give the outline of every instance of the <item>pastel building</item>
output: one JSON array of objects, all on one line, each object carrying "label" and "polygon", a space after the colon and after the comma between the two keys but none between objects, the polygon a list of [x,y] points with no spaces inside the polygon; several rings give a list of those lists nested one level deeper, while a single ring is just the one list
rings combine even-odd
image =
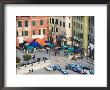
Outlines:
[{"label": "pastel building", "polygon": [[[73,16],[73,21],[72,19],[73,23],[72,27],[73,29],[72,28],[73,36],[73,46],[74,44],[77,45],[82,46],[84,48],[84,52],[86,56],[88,53],[88,47],[89,41],[92,37],[92,41],[94,37],[92,33],[91,35],[89,28],[90,29],[91,27],[94,32],[94,26],[89,22],[90,20],[90,16]],[[94,23],[94,19],[92,19],[92,23]]]},{"label": "pastel building", "polygon": [[[65,27],[65,17],[61,16],[50,16],[49,19],[49,30],[51,37],[50,36],[51,41],[54,41],[52,42],[57,43],[57,36],[64,35],[65,35],[66,28]],[[60,44],[63,42],[59,42]]]},{"label": "pastel building", "polygon": [[72,17],[70,16],[50,16],[49,19],[49,30],[50,30],[52,35],[53,35],[54,40],[56,40],[56,36],[60,36],[63,37],[63,38],[60,43],[62,45],[67,44],[68,45],[72,45]]},{"label": "pastel building", "polygon": [[17,16],[16,19],[16,33],[17,45],[19,44],[17,43],[22,43],[24,40],[28,42],[32,41],[32,39],[40,38],[46,40],[47,40],[48,30],[48,16]]},{"label": "pastel building", "polygon": [[84,31],[84,17],[82,16],[73,16],[72,19],[72,30],[73,36],[72,34],[73,38],[73,46],[74,44],[78,45],[83,46],[83,42],[84,40],[83,39],[84,33],[83,29]]}]

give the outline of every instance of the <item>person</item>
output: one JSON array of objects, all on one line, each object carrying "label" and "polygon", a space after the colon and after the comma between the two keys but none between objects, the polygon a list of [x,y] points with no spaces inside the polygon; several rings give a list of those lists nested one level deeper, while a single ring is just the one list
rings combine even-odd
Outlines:
[{"label": "person", "polygon": [[32,58],[35,60],[35,54]]},{"label": "person", "polygon": [[69,60],[71,60],[73,56],[71,55],[73,54],[69,54]]},{"label": "person", "polygon": [[47,47],[46,50],[48,55],[48,51],[49,51]]},{"label": "person", "polygon": [[54,55],[56,56],[56,51],[54,51]]},{"label": "person", "polygon": [[33,73],[33,68],[32,71]]}]

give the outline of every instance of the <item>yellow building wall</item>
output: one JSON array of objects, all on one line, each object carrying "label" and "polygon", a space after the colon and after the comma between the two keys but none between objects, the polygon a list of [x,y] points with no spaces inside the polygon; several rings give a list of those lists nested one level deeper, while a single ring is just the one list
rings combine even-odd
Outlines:
[{"label": "yellow building wall", "polygon": [[89,18],[90,17],[86,16],[84,18],[84,27],[83,31],[84,33],[83,38],[84,40],[83,42],[85,57],[88,53],[88,37],[89,25]]}]

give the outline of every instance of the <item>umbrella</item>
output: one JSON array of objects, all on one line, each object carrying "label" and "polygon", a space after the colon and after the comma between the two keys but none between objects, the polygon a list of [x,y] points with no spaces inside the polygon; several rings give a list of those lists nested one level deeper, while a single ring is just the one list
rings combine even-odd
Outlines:
[{"label": "umbrella", "polygon": [[45,47],[41,45],[40,46],[41,49]]},{"label": "umbrella", "polygon": [[74,51],[74,48],[73,47],[69,47],[67,50],[70,52]]},{"label": "umbrella", "polygon": [[74,50],[74,52],[80,52],[82,50],[80,49],[76,49],[78,50]]},{"label": "umbrella", "polygon": [[41,45],[37,42],[33,41],[35,42],[32,42],[28,45],[35,47],[40,47]]},{"label": "umbrella", "polygon": [[27,50],[31,50],[35,48],[34,47],[30,45],[27,45],[25,46]]},{"label": "umbrella", "polygon": [[68,47],[69,46],[65,45],[60,48],[64,49],[68,49]]},{"label": "umbrella", "polygon": [[50,47],[54,47],[54,44],[47,43],[47,46]]},{"label": "umbrella", "polygon": [[41,45],[43,46],[47,45],[43,39],[41,39],[37,38],[36,41],[37,42]]}]

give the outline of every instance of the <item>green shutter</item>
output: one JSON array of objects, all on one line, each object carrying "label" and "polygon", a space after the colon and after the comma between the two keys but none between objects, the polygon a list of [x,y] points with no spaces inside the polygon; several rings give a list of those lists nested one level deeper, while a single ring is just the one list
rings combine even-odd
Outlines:
[{"label": "green shutter", "polygon": [[43,29],[43,34],[45,34],[45,29]]},{"label": "green shutter", "polygon": [[25,36],[28,36],[28,31],[25,31]]},{"label": "green shutter", "polygon": [[36,24],[36,22],[34,21],[32,21],[32,25],[35,26]]},{"label": "green shutter", "polygon": [[65,27],[65,22],[63,22],[63,27]]},{"label": "green shutter", "polygon": [[28,27],[28,20],[26,20],[25,23],[25,27]]},{"label": "green shutter", "polygon": [[24,33],[22,30],[22,36],[24,36],[23,32]]},{"label": "green shutter", "polygon": [[18,27],[19,27],[23,26],[21,25],[21,21],[18,21]]},{"label": "green shutter", "polygon": [[31,31],[33,32],[33,35],[35,35],[35,30]]},{"label": "green shutter", "polygon": [[43,20],[40,20],[40,25],[43,25]]},{"label": "green shutter", "polygon": [[18,36],[18,30],[16,33],[16,36]]}]

